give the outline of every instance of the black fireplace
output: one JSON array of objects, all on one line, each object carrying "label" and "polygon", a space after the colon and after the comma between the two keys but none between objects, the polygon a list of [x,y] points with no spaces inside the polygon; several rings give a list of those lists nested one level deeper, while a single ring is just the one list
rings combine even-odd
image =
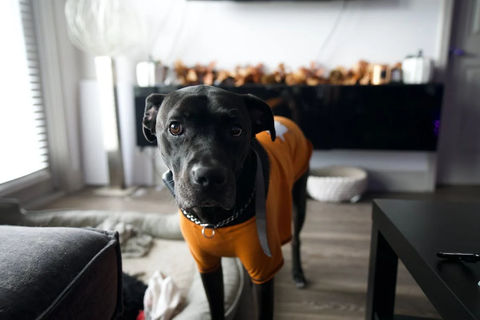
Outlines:
[{"label": "black fireplace", "polygon": [[[313,144],[315,149],[343,149],[436,151],[439,131],[443,90],[443,84],[410,85],[398,84],[375,86],[369,85],[364,86],[328,85],[313,86],[261,85],[253,84],[239,87],[221,87],[236,93],[251,93],[266,101],[272,108],[274,114],[288,117],[298,123]],[[142,147],[157,145],[148,142],[143,135],[141,125],[146,97],[152,93],[168,93],[182,86],[158,86],[156,87],[135,87],[135,96],[137,145]]]}]

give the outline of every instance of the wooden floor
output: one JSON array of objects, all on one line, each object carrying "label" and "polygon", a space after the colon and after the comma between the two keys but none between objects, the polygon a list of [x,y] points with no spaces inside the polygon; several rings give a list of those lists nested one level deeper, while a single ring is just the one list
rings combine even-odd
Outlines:
[{"label": "wooden floor", "polygon": [[[296,319],[351,320],[364,319],[365,311],[371,224],[371,198],[428,199],[480,202],[480,188],[474,187],[465,188],[441,188],[434,194],[386,194],[368,195],[358,204],[327,204],[309,200],[307,218],[301,237],[304,270],[308,281],[308,287],[302,290],[295,289],[290,275],[291,263],[289,244],[284,247],[285,265],[276,277],[275,288],[275,319],[288,320]],[[176,209],[173,202],[166,190],[159,191],[151,189],[144,189],[131,198],[105,198],[93,196],[89,190],[63,198],[45,208],[72,208],[83,209],[130,210],[146,212],[171,212]],[[431,304],[400,262],[397,283],[396,313],[405,315],[440,318]],[[242,298],[236,319],[253,319],[253,306],[250,294],[245,294]]]}]

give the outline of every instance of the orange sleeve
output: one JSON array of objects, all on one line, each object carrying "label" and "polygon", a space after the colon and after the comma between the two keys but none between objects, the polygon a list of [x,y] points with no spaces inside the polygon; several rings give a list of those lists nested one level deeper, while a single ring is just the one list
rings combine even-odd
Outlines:
[{"label": "orange sleeve", "polygon": [[190,252],[191,252],[193,257],[196,262],[197,268],[198,269],[200,273],[209,273],[214,271],[220,267],[221,263],[221,258],[215,257],[201,250],[198,250],[198,248],[193,248],[189,245]]}]

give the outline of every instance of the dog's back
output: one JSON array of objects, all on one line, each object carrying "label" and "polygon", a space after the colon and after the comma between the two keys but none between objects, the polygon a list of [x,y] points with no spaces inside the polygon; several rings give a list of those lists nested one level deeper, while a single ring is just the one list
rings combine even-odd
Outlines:
[{"label": "dog's back", "polygon": [[307,171],[312,153],[313,147],[311,143],[304,135],[300,128],[292,120],[282,117],[275,116],[276,140],[272,142],[268,132],[263,132],[256,135],[257,139],[268,153],[270,165],[269,186],[266,205],[269,218],[269,229],[273,227],[271,213],[274,213],[277,221],[276,226],[282,245],[289,241],[292,235],[291,228],[292,196],[291,192],[296,181]]}]

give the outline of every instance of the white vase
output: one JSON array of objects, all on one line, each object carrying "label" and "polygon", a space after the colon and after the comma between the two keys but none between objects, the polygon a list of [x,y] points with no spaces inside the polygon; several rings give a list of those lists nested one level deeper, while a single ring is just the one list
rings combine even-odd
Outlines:
[{"label": "white vase", "polygon": [[154,62],[148,61],[142,61],[137,64],[136,69],[137,84],[141,87],[149,87],[154,86],[156,81],[155,76],[156,66]]},{"label": "white vase", "polygon": [[409,56],[404,59],[402,63],[402,73],[403,83],[408,84],[424,84],[428,83],[432,81],[433,71],[433,61],[430,59],[423,56],[421,50],[418,55],[414,56]]}]

